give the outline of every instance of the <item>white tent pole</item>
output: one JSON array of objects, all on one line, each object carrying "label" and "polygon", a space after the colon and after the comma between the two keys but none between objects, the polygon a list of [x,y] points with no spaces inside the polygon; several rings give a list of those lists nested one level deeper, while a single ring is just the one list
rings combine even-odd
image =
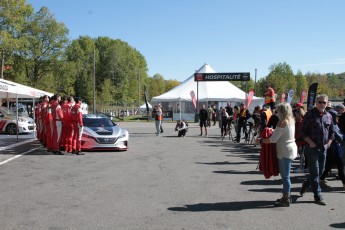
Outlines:
[{"label": "white tent pole", "polygon": [[17,138],[17,142],[19,142],[18,132],[19,130],[17,129],[19,129],[18,125],[18,121],[19,117],[18,110],[19,106],[18,108],[18,92],[16,95],[16,130]]},{"label": "white tent pole", "polygon": [[181,112],[182,108],[181,101],[181,96],[179,99],[180,110],[179,115],[180,119],[179,119],[180,121],[182,117]]}]

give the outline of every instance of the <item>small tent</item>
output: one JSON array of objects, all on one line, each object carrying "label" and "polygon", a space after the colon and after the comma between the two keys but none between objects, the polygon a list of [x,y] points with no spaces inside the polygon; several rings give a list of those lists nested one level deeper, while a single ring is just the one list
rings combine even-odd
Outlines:
[{"label": "small tent", "polygon": [[[147,110],[146,105],[146,103],[145,103],[139,107],[140,114],[141,113],[142,113],[146,114]],[[148,102],[149,111],[150,110],[152,109],[152,105]]]},{"label": "small tent", "polygon": [[[247,97],[246,93],[228,81],[206,81],[198,82],[194,81],[194,74],[171,90],[159,96],[152,98],[151,103],[156,104],[161,103],[165,111],[172,111],[174,120],[179,119],[190,120],[194,120],[194,116],[198,112],[193,104],[191,94],[195,93],[198,103],[198,108],[201,108],[201,104],[212,105],[210,104],[216,105],[218,109],[225,106],[227,102],[231,102],[232,106],[242,103],[245,103]],[[251,112],[256,105],[263,105],[265,99],[254,96],[249,108]],[[199,73],[217,73],[209,64],[204,64],[200,69],[195,72]]]}]

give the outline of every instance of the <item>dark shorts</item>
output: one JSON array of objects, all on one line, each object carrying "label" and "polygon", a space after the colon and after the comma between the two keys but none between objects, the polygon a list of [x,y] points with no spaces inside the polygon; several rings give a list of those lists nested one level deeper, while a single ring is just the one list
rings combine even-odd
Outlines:
[{"label": "dark shorts", "polygon": [[205,126],[203,127],[207,127],[207,123],[206,125],[207,121],[206,123],[207,120],[200,120],[199,126],[201,127]]}]

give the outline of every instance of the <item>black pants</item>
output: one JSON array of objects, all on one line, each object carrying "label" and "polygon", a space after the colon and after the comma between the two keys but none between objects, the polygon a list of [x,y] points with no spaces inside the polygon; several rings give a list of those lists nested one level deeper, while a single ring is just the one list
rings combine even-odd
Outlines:
[{"label": "black pants", "polygon": [[329,149],[328,149],[326,158],[325,169],[323,173],[320,177],[321,180],[325,180],[326,177],[328,173],[331,169],[333,165],[336,165],[338,171],[339,179],[343,182],[341,183],[345,184],[344,167],[342,161],[340,157],[335,150],[335,146],[332,145]]},{"label": "black pants", "polygon": [[185,136],[187,131],[185,128],[184,130],[182,130],[178,131],[178,137]]}]

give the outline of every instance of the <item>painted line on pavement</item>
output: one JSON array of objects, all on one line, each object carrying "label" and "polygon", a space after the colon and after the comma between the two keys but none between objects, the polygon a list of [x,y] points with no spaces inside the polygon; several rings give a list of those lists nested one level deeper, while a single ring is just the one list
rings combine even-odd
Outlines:
[{"label": "painted line on pavement", "polygon": [[0,151],[3,151],[17,146],[31,142],[35,141],[37,139],[29,139],[25,141],[23,141],[9,145],[4,147],[0,147]]},{"label": "painted line on pavement", "polygon": [[34,151],[42,147],[40,146],[38,147],[37,147],[33,149],[27,151],[21,154],[15,156],[4,161],[0,162],[0,165],[6,164],[7,163],[22,156]]}]

